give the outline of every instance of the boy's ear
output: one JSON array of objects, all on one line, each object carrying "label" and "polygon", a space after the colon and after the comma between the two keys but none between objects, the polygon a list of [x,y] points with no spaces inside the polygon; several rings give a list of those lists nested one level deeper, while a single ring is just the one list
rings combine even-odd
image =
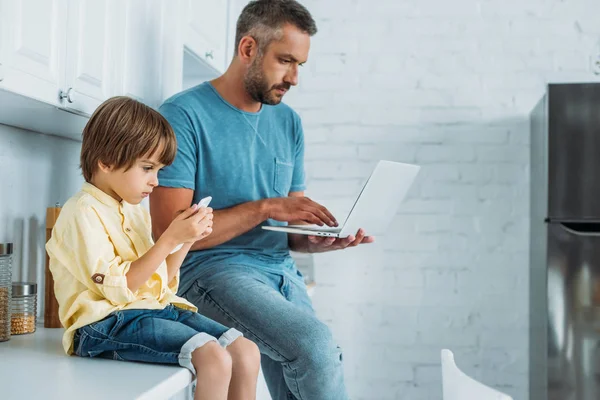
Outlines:
[{"label": "boy's ear", "polygon": [[98,164],[98,166],[99,170],[105,173],[111,172],[113,168],[112,167],[112,166],[107,165],[101,161],[99,159]]}]

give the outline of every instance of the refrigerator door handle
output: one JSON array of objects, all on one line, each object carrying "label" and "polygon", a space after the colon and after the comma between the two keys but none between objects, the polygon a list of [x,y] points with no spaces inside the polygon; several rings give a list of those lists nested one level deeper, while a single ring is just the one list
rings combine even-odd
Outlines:
[{"label": "refrigerator door handle", "polygon": [[580,223],[582,222],[577,223],[573,222],[574,223],[568,223],[560,223],[561,227],[568,232],[574,235],[588,237],[600,237],[600,223]]}]

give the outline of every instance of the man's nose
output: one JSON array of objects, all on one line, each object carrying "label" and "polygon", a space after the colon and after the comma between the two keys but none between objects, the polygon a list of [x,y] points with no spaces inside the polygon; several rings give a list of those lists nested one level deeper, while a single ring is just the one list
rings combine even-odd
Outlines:
[{"label": "man's nose", "polygon": [[285,78],[285,82],[291,84],[289,85],[296,86],[298,83],[298,68],[297,66],[293,66],[291,70],[288,73]]}]

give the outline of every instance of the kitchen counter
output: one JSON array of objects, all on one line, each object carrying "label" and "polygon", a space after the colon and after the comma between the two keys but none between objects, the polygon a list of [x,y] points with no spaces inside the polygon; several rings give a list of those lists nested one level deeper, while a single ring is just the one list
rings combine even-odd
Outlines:
[{"label": "kitchen counter", "polygon": [[[5,400],[42,399],[79,400],[83,397],[87,400],[119,400],[124,399],[155,400],[161,399],[183,400],[191,398],[192,375],[185,367],[126,362],[95,358],[83,358],[65,355],[61,344],[63,329],[50,329],[39,326],[34,334],[12,336],[8,342],[0,342],[0,399]],[[257,400],[265,400],[270,399],[261,369],[257,390]],[[316,285],[312,282],[307,285],[309,296],[313,295]]]},{"label": "kitchen counter", "polygon": [[83,398],[87,400],[101,400],[138,399],[142,400],[178,398],[185,399],[188,387],[192,381],[192,375],[185,367],[115,361],[104,359],[95,359],[66,356],[61,345],[63,329],[50,329],[38,327],[37,331],[31,334],[12,336],[9,341],[0,343],[0,398],[4,400],[39,399],[79,400]]}]

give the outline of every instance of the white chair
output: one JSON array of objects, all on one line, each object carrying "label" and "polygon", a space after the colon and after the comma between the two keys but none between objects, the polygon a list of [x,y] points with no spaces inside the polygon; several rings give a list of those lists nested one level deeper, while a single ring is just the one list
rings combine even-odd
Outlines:
[{"label": "white chair", "polygon": [[458,368],[455,362],[453,353],[450,350],[444,349],[441,352],[443,395],[443,400],[512,400],[512,397],[500,392],[481,383],[467,375]]}]

